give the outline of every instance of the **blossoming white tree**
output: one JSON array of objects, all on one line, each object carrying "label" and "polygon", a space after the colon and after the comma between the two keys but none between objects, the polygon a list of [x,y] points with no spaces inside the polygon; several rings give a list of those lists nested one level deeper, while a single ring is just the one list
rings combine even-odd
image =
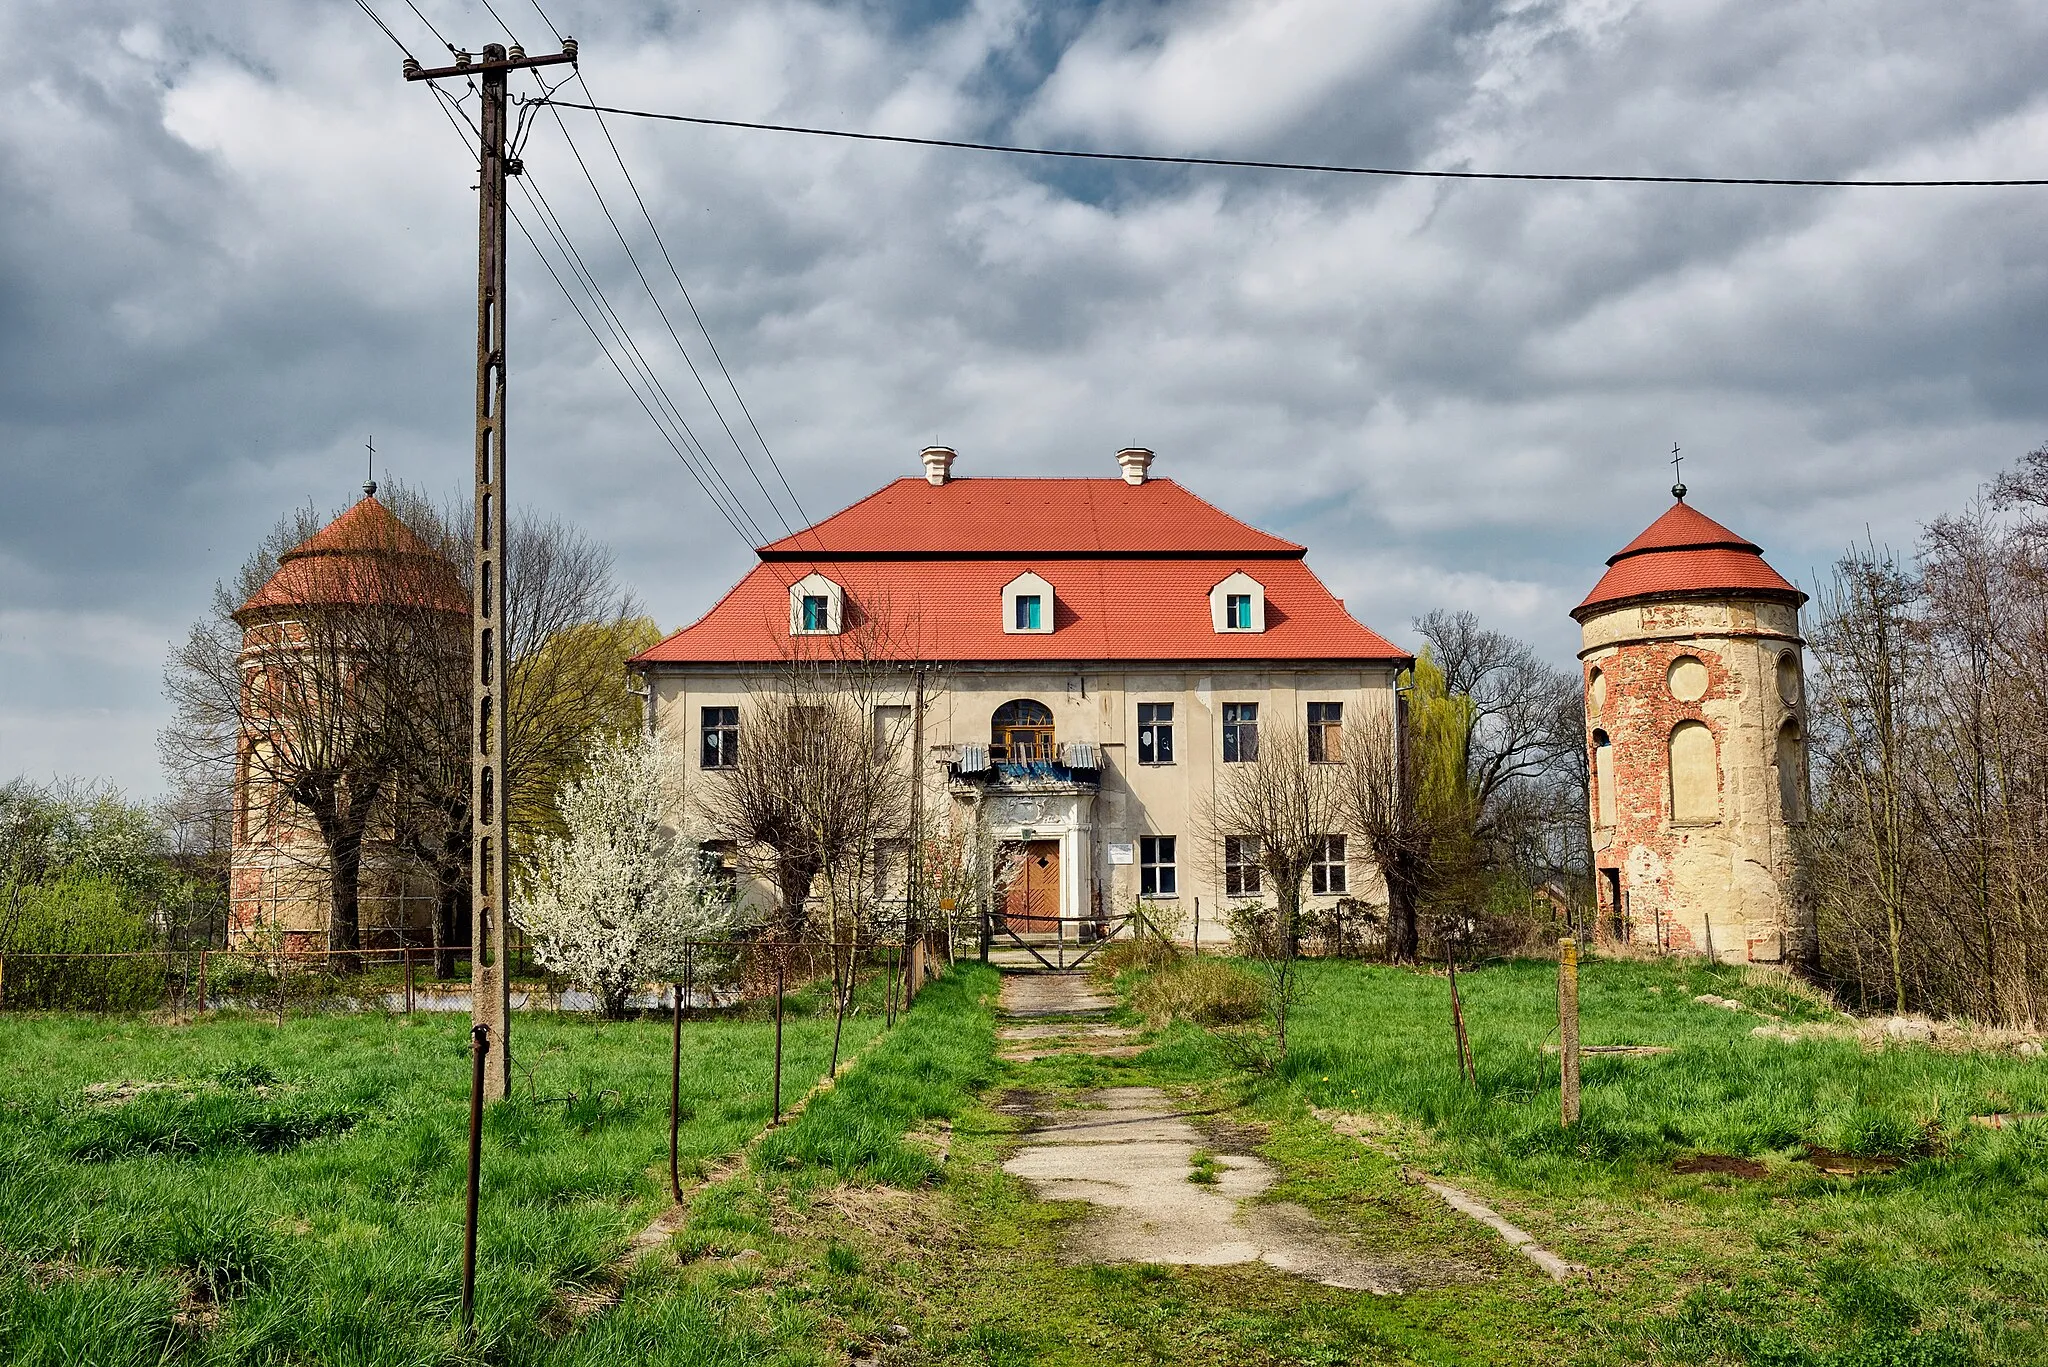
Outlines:
[{"label": "blossoming white tree", "polygon": [[666,762],[658,739],[630,737],[602,741],[593,748],[586,776],[565,786],[558,800],[567,835],[547,842],[539,851],[512,910],[513,921],[530,936],[536,960],[596,995],[607,1018],[623,1017],[629,995],[644,981],[681,974],[686,941],[730,937],[739,915],[729,890],[708,877],[695,849],[664,823]]}]

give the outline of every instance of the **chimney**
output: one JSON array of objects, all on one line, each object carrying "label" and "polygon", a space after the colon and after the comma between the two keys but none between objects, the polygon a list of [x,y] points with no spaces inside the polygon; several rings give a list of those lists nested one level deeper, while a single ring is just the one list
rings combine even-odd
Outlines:
[{"label": "chimney", "polygon": [[950,482],[952,465],[957,454],[952,448],[943,446],[932,446],[923,449],[922,456],[927,482],[934,486],[941,486]]},{"label": "chimney", "polygon": [[1141,485],[1147,481],[1149,468],[1155,453],[1147,448],[1132,447],[1120,450],[1116,457],[1125,482],[1132,485]]}]

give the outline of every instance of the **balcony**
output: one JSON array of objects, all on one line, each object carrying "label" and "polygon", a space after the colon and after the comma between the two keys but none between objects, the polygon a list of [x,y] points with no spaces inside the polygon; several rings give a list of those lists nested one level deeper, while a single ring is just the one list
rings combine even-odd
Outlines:
[{"label": "balcony", "polygon": [[1100,786],[1101,748],[1090,742],[1069,742],[1056,745],[1049,741],[1030,746],[961,745],[948,768],[949,785],[959,792],[991,788],[1037,792],[1094,791]]}]

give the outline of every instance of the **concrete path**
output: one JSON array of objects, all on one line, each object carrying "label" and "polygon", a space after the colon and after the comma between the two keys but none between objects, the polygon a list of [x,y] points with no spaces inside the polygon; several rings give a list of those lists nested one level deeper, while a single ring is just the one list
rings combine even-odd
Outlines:
[{"label": "concrete path", "polygon": [[1028,1144],[1004,1165],[1006,1171],[1023,1179],[1040,1199],[1084,1201],[1097,1208],[1068,1232],[1064,1252],[1073,1262],[1131,1262],[1208,1266],[1261,1262],[1333,1286],[1384,1294],[1402,1289],[1394,1270],[1368,1261],[1346,1247],[1302,1207],[1286,1204],[1247,1204],[1278,1180],[1272,1165],[1255,1156],[1221,1155],[1213,1186],[1192,1182],[1195,1152],[1208,1147],[1200,1131],[1155,1087],[1122,1087],[1093,1092],[1083,1098],[1085,1108],[1043,1112]]},{"label": "concrete path", "polygon": [[[1266,1160],[1250,1155],[1214,1155],[1212,1184],[1193,1182],[1195,1153],[1213,1148],[1195,1124],[1155,1087],[1118,1087],[1088,1093],[1074,1109],[1046,1109],[1027,1099],[1021,1108],[1034,1121],[1028,1143],[1003,1166],[1043,1200],[1082,1200],[1095,1208],[1067,1232],[1063,1253],[1072,1262],[1130,1262],[1211,1266],[1260,1262],[1337,1287],[1383,1294],[1403,1289],[1395,1270],[1363,1259],[1298,1205],[1252,1202],[1279,1177]],[[1136,1030],[1105,1024],[1098,1018],[1116,1006],[1081,974],[1006,973],[999,1004],[1006,1061],[1021,1062],[1059,1056],[1129,1057],[1144,1051]]]}]

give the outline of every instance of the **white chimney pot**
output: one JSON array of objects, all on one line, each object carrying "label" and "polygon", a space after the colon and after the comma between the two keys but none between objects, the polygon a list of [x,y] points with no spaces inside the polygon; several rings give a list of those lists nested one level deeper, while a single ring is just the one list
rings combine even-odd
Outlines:
[{"label": "white chimney pot", "polygon": [[1125,482],[1135,486],[1147,482],[1149,468],[1155,453],[1150,449],[1133,447],[1120,450],[1116,457]]},{"label": "white chimney pot", "polygon": [[922,458],[927,482],[934,486],[941,486],[950,482],[952,465],[957,454],[951,447],[933,446],[923,449]]}]

